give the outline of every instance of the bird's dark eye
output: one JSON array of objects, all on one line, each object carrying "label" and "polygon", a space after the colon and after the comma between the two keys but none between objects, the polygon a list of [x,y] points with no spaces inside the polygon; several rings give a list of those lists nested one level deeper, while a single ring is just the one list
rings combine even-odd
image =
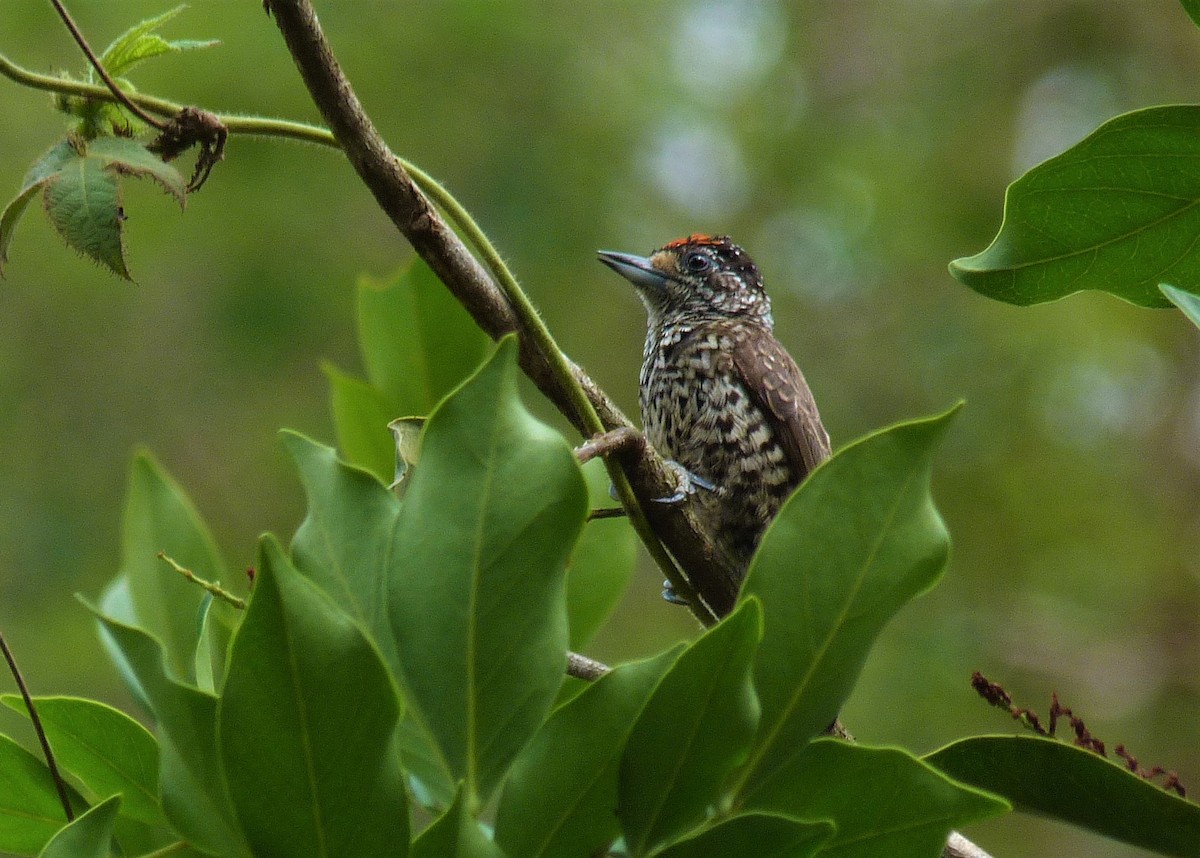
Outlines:
[{"label": "bird's dark eye", "polygon": [[706,253],[692,253],[685,257],[683,261],[686,268],[689,272],[699,274],[707,271],[711,266],[711,260]]}]

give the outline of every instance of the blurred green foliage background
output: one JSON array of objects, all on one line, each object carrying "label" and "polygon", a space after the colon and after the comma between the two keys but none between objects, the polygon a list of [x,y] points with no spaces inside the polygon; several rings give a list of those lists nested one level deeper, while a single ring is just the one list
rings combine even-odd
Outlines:
[{"label": "blurred green foliage background", "polygon": [[[1200,791],[1200,335],[1176,313],[1139,310],[1106,296],[1085,295],[1028,310],[993,304],[952,281],[947,261],[983,249],[999,225],[1004,186],[1028,167],[1070,145],[1111,115],[1148,104],[1195,100],[1200,74],[1200,35],[1175,0],[734,0],[608,3],[342,0],[318,4],[328,34],[367,107],[395,150],[444,181],[493,237],[566,348],[633,414],[644,314],[626,285],[593,261],[596,247],[643,252],[690,231],[730,232],[765,270],[780,335],[804,367],[836,446],[886,423],[968,402],[939,458],[934,491],[954,536],[954,557],[945,581],[886,630],[845,716],[858,738],[926,751],[964,733],[1012,730],[1009,719],[976,699],[966,680],[978,668],[1044,716],[1052,689],[1111,747],[1122,741],[1145,763],[1170,767]],[[302,493],[276,439],[282,425],[333,441],[322,359],[359,371],[353,325],[356,275],[390,273],[411,254],[348,167],[332,150],[240,137],[184,216],[150,186],[127,185],[128,243],[136,285],[119,281],[68,252],[35,209],[20,225],[0,294],[0,622],[37,693],[72,692],[127,703],[74,591],[95,595],[118,567],[120,511],[131,450],[145,443],[190,491],[233,564],[250,564],[259,531],[289,535],[302,517]],[[154,61],[133,75],[140,90],[218,110],[317,120],[275,27],[256,0],[201,0],[164,30],[169,38],[220,38],[220,48]],[[658,578],[648,564],[589,654],[617,661],[696,633],[685,612],[658,601]],[[26,168],[65,130],[47,95],[0,80],[0,193],[15,193]],[[83,71],[83,62],[48,3],[37,0],[0,2],[0,51],[31,69]],[[1143,854],[1034,819],[1010,817],[967,832],[998,856]],[[133,22],[168,8],[161,0],[75,1],[71,9],[98,49]]]}]

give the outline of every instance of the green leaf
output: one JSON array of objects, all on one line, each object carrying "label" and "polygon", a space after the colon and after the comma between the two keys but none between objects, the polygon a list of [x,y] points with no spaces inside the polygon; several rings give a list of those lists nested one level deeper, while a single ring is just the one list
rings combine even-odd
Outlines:
[{"label": "green leaf", "polygon": [[396,498],[371,474],[338,460],[335,450],[287,430],[280,435],[284,446],[296,465],[308,500],[308,512],[292,540],[291,551],[296,568],[325,592],[369,633],[392,672],[399,675],[399,661],[393,641],[388,613],[387,578],[396,546],[395,531],[400,505]]},{"label": "green leaf", "polygon": [[[363,277],[359,282],[359,329],[360,343],[371,383],[385,394],[394,411],[389,417],[428,414],[441,399],[475,370],[487,352],[488,340],[466,311],[423,261],[415,260],[389,281],[378,281]],[[386,424],[379,429],[386,433]]]},{"label": "green leaf", "polygon": [[1168,299],[1174,304],[1196,325],[1200,327],[1200,295],[1184,291],[1167,284],[1160,284],[1159,288]]},{"label": "green leaf", "polygon": [[[93,799],[119,794],[123,795],[122,814],[153,826],[166,824],[158,798],[159,749],[153,737],[142,725],[123,713],[100,702],[72,697],[36,697],[34,701],[38,714],[59,766],[77,777],[90,792]],[[1,699],[5,705],[23,715],[28,716],[22,697],[5,694]]]},{"label": "green leaf", "polygon": [[[7,736],[0,734],[0,852],[9,852],[21,855],[36,855],[66,822],[64,811],[51,775],[42,760],[27,751]],[[81,800],[72,805],[77,808],[84,806]]]},{"label": "green leaf", "polygon": [[1033,736],[981,736],[960,740],[926,757],[928,763],[960,780],[1006,797],[1022,810],[1048,816],[1162,855],[1200,857],[1200,807],[1160,788],[1113,762],[1081,748],[1048,738]]},{"label": "green leaf", "polygon": [[384,483],[391,482],[396,460],[395,446],[386,430],[389,421],[396,415],[386,396],[373,386],[340,370],[327,362],[322,367],[329,381],[331,390],[331,406],[340,450],[349,462],[366,469]]},{"label": "green leaf", "polygon": [[114,795],[89,810],[61,829],[39,854],[39,858],[109,858],[111,853],[113,826],[121,806],[121,796]]},{"label": "green leaf", "polygon": [[618,836],[620,828],[612,811],[617,805],[619,761],[630,730],[664,674],[677,659],[683,647],[678,646],[647,660],[619,665],[555,711],[515,761],[502,794],[496,818],[496,842],[510,855],[526,858],[567,858],[578,855],[594,855]]},{"label": "green leaf", "polygon": [[229,584],[229,576],[212,537],[186,493],[146,451],[137,454],[131,465],[122,532],[122,565],[120,573],[128,582],[137,624],[163,643],[169,669],[175,678],[189,682],[195,679],[195,656],[200,636],[199,619],[206,592],[183,578],[156,555],[163,552],[204,579]]},{"label": "green leaf", "polygon": [[751,681],[752,658],[762,633],[762,613],[757,599],[749,599],[685,650],[659,684],[634,725],[621,760],[617,811],[631,855],[641,856],[703,821],[708,807],[716,801],[731,771],[745,760],[754,736],[760,710]]},{"label": "green leaf", "polygon": [[172,679],[167,673],[163,651],[158,641],[141,629],[124,624],[103,615],[89,605],[98,618],[104,631],[119,650],[154,712],[161,755],[159,779],[163,811],[174,827],[189,841],[201,849],[230,858],[249,855],[234,820],[220,767],[215,730],[217,700],[211,695]]},{"label": "green leaf", "polygon": [[716,856],[754,856],[758,858],[808,858],[817,854],[834,833],[834,825],[827,821],[803,821],[777,814],[747,813],[725,819],[656,853],[656,858],[712,858]]},{"label": "green leaf", "polygon": [[837,833],[819,854],[833,858],[875,858],[884,854],[890,858],[926,858],[939,855],[951,830],[966,823],[1007,811],[1008,804],[974,788],[957,783],[904,750],[871,747],[825,738],[813,741],[789,761],[788,768],[765,789],[756,794],[750,807],[783,813],[805,819],[832,819]]},{"label": "green leaf", "polygon": [[489,839],[467,807],[468,800],[464,786],[449,809],[420,835],[412,845],[411,858],[505,858],[505,853]]},{"label": "green leaf", "polygon": [[570,447],[562,437],[530,416],[517,397],[516,340],[504,339],[490,360],[430,416],[422,436],[420,466],[415,469],[400,512],[390,594],[392,627],[400,657],[406,699],[435,740],[454,778],[466,780],[470,801],[487,799],[522,746],[541,724],[563,679],[568,638],[564,593],[565,562],[586,515],[586,487]]},{"label": "green leaf", "polygon": [[765,535],[744,584],[743,597],[758,596],[764,605],[764,636],[756,658],[754,680],[762,708],[762,718],[750,765],[742,775],[744,795],[760,787],[833,722],[856,680],[870,648],[883,626],[906,602],[935,584],[948,559],[949,537],[929,494],[931,457],[957,407],[941,416],[899,424],[848,445],[815,471],[785,505]]},{"label": "green leaf", "polygon": [[117,177],[123,175],[152,178],[183,205],[186,194],[186,184],[177,170],[149,152],[141,144],[126,138],[102,137],[85,143],[78,139],[73,142],[75,157],[62,164],[59,170],[46,178],[43,184],[43,200],[49,220],[69,246],[126,279],[131,279],[125,260],[122,225],[125,217]]},{"label": "green leaf", "polygon": [[59,171],[66,163],[78,157],[76,150],[67,140],[59,142],[37,161],[28,172],[17,195],[0,214],[0,276],[7,261],[7,251],[19,219],[36,193],[41,190],[48,179]]},{"label": "green leaf", "polygon": [[[284,432],[281,439],[297,467],[308,498],[308,511],[292,542],[291,551],[297,569],[320,587],[371,636],[392,675],[399,681],[400,665],[391,629],[387,602],[388,578],[397,546],[395,533],[400,505],[393,494],[371,475],[338,459],[334,450],[294,433]],[[428,735],[406,712],[399,739],[403,760],[437,805],[448,806],[455,794],[455,781],[432,745]]]},{"label": "green leaf", "polygon": [[187,6],[181,5],[159,15],[141,22],[116,38],[103,53],[101,58],[105,68],[113,77],[122,76],[139,63],[163,54],[210,47],[220,43],[214,40],[210,41],[182,40],[168,41],[153,32],[183,11]]},{"label": "green leaf", "polygon": [[212,594],[206,593],[200,609],[200,631],[195,656],[195,672],[198,688],[209,693],[219,694],[224,682],[228,649],[234,630],[241,619],[241,612],[225,600],[213,598]]},{"label": "green leaf", "polygon": [[219,753],[237,815],[255,854],[311,858],[403,856],[408,837],[407,801],[398,754],[391,743],[400,712],[395,688],[376,649],[357,625],[290,565],[278,543],[269,536],[263,540],[253,598],[233,641],[224,692],[218,708]]},{"label": "green leaf", "polygon": [[[586,524],[571,556],[567,581],[567,599],[570,629],[570,648],[578,651],[585,647],[619,602],[633,575],[637,553],[637,536],[625,518],[609,518],[590,521]],[[590,504],[594,508],[614,506],[609,494],[609,478],[601,460],[593,459],[583,466],[583,472],[588,483]]]},{"label": "green leaf", "polygon": [[949,271],[964,284],[991,298],[1022,305],[1051,301],[1085,289],[1106,291],[1135,304],[1152,307],[1166,306],[1157,284],[1168,281],[1190,291],[1200,290],[1200,105],[1166,105],[1136,111],[1111,119],[1074,147],[1029,171],[1007,189],[1003,225],[990,246],[977,255],[952,261]]},{"label": "green leaf", "polygon": [[105,136],[87,142],[86,158],[100,162],[108,170],[116,175],[151,179],[178,202],[181,210],[185,207],[187,192],[187,182],[175,167],[163,161],[161,157],[147,150],[145,146],[132,139],[121,137]]}]

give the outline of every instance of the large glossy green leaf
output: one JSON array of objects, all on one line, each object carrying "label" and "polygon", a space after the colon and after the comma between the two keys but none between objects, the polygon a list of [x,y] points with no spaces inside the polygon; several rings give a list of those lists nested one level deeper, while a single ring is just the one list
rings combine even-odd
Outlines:
[{"label": "large glossy green leaf", "polygon": [[565,563],[586,515],[586,487],[570,447],[562,437],[530,416],[517,397],[516,340],[505,338],[489,361],[430,416],[422,433],[420,465],[414,471],[400,512],[390,594],[390,618],[401,662],[406,699],[435,740],[455,779],[465,779],[471,801],[489,796],[520,749],[540,726],[563,679],[568,635],[564,593]]},{"label": "large glossy green leaf", "polygon": [[1074,147],[1029,171],[1010,186],[1006,194],[1003,224],[991,245],[979,254],[951,262],[950,272],[963,283],[989,297],[1020,305],[1050,301],[1086,289],[1106,291],[1133,303],[1153,307],[1167,306],[1157,286],[1164,281],[1192,292],[1200,292],[1200,105],[1167,105],[1139,110],[1111,119]]},{"label": "large glossy green leaf", "polygon": [[[637,553],[637,536],[625,517],[592,520],[586,524],[570,558],[567,582],[567,594],[571,648],[578,651],[583,649],[619,602],[633,574]],[[590,504],[594,508],[614,506],[609,494],[610,481],[601,459],[593,459],[584,466],[583,470],[588,483]]]},{"label": "large glossy green leaf", "polygon": [[752,659],[762,633],[762,613],[758,600],[751,598],[687,648],[660,682],[633,727],[620,762],[618,814],[631,856],[644,855],[702,822],[708,807],[716,801],[731,771],[745,760],[753,739],[760,709],[751,682]]},{"label": "large glossy green leaf", "polygon": [[360,279],[358,291],[358,325],[360,346],[368,375],[366,383],[330,366],[325,367],[331,384],[333,410],[341,451],[351,461],[370,470],[385,483],[391,482],[396,450],[386,424],[399,416],[428,414],[437,402],[474,371],[486,353],[488,338],[423,261],[416,259],[389,280]]},{"label": "large glossy green leaf", "polygon": [[184,491],[146,451],[135,455],[130,470],[122,533],[122,564],[120,574],[127,580],[137,626],[147,631],[163,644],[169,670],[175,678],[189,682],[195,680],[195,654],[200,634],[199,616],[206,593],[171,569],[157,555],[162,551],[204,579],[228,583],[228,575],[213,538]]},{"label": "large glossy green leaf", "polygon": [[831,858],[933,858],[939,854],[951,830],[975,820],[1005,812],[1008,804],[975,788],[956,782],[907,752],[898,749],[874,748],[826,738],[810,742],[769,785],[755,794],[749,807],[783,813],[803,819],[830,819],[836,824],[836,834],[820,853]]},{"label": "large glossy green leaf", "polygon": [[227,858],[249,855],[234,818],[221,771],[216,740],[216,698],[192,686],[177,682],[168,675],[161,646],[156,639],[141,629],[118,622],[93,609],[112,644],[118,649],[155,715],[160,749],[160,791],[164,813],[175,829],[199,848]]},{"label": "large glossy green leaf", "polygon": [[370,382],[382,391],[396,410],[391,416],[428,414],[441,399],[475,370],[487,352],[488,340],[466,311],[423,261],[415,259],[389,281],[379,281],[364,277],[359,282],[359,329],[360,343]]},{"label": "large glossy green leaf", "polygon": [[[399,682],[400,668],[387,608],[388,578],[394,559],[399,502],[378,480],[363,471],[338,459],[335,451],[294,433],[284,432],[283,443],[296,464],[308,498],[308,511],[291,544],[292,556],[297,569],[322,589],[367,631],[379,649],[390,672]],[[456,784],[425,730],[413,721],[412,713],[406,713],[398,738],[407,769],[421,781],[422,789],[433,805],[446,808],[455,796]]]},{"label": "large glossy green leaf", "polygon": [[981,736],[960,740],[926,757],[928,763],[960,780],[1004,796],[1021,809],[1057,819],[1160,854],[1193,858],[1200,855],[1200,807],[1140,778],[1114,762],[1070,744],[1039,736]]},{"label": "large glossy green leaf", "polygon": [[681,645],[650,659],[617,666],[558,709],[550,717],[515,762],[503,790],[496,818],[496,840],[508,854],[525,858],[562,858],[596,854],[619,835],[619,826],[613,811],[617,804],[619,761],[631,728],[662,677],[679,656]]},{"label": "large glossy green leaf", "polygon": [[410,855],[414,858],[506,858],[505,854],[484,832],[468,808],[468,800],[464,788],[444,814],[436,820],[414,841]]},{"label": "large glossy green leaf", "polygon": [[[65,814],[53,780],[44,762],[23,748],[7,736],[0,734],[0,852],[8,852],[20,855],[36,855],[66,822]],[[75,809],[83,808],[81,801],[72,803]]]},{"label": "large glossy green leaf", "polygon": [[40,853],[38,858],[108,858],[112,854],[111,849],[113,826],[121,806],[121,797],[115,795],[88,810],[58,832]]},{"label": "large glossy green leaf", "polygon": [[326,596],[292,567],[277,542],[267,536],[262,543],[255,589],[245,618],[234,636],[224,692],[218,708],[219,753],[235,809],[252,848],[258,854],[302,858],[366,858],[404,855],[408,837],[407,802],[398,752],[391,743],[400,712],[395,688],[377,650],[358,626]]},{"label": "large glossy green leaf", "polygon": [[762,705],[762,718],[751,761],[741,777],[744,794],[758,788],[831,724],[854,684],[874,640],[887,621],[908,601],[934,584],[948,559],[949,537],[929,494],[931,455],[957,408],[940,416],[898,424],[846,446],[814,472],[786,504],[765,535],[745,582],[742,596],[758,595],[764,606],[764,636],[755,662],[755,685]]},{"label": "large glossy green leaf", "polygon": [[1177,306],[1195,325],[1200,326],[1200,295],[1184,291],[1166,284],[1161,284],[1160,289],[1168,300]]},{"label": "large glossy green leaf", "polygon": [[[39,697],[34,700],[38,714],[59,766],[74,775],[89,790],[92,800],[120,793],[123,798],[121,809],[123,815],[151,825],[165,824],[158,796],[159,749],[153,737],[141,724],[119,711],[98,701],[69,697]],[[24,715],[28,714],[22,698],[16,695],[4,695],[3,704]]]},{"label": "large glossy green leaf", "polygon": [[283,432],[282,442],[296,465],[308,499],[308,510],[291,543],[292,559],[297,569],[323,590],[371,635],[390,669],[398,676],[399,666],[388,615],[387,577],[396,549],[396,524],[400,506],[394,495],[369,473],[340,461],[334,450],[295,433]]},{"label": "large glossy green leaf", "polygon": [[817,854],[834,833],[834,825],[827,821],[803,821],[777,814],[747,813],[725,819],[655,853],[655,858],[732,858],[736,856],[753,856],[757,858],[808,858]]}]

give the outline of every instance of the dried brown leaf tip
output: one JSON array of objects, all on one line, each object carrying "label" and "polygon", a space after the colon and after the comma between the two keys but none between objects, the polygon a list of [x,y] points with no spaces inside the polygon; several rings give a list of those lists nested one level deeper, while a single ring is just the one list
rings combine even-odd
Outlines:
[{"label": "dried brown leaf tip", "polygon": [[[1056,692],[1052,694],[1048,729],[1044,727],[1036,713],[1029,709],[1015,705],[1010,694],[998,683],[992,682],[977,671],[972,674],[971,685],[981,697],[993,706],[1004,710],[1038,735],[1055,738],[1059,720],[1066,719],[1074,735],[1073,743],[1102,757],[1107,757],[1105,743],[1089,731],[1084,721],[1069,708],[1061,704]],[[1162,778],[1160,785],[1165,790],[1174,792],[1184,798],[1187,792],[1176,773],[1157,766],[1145,770],[1122,743],[1115,748],[1115,754],[1123,760],[1127,769],[1142,778],[1151,781]]]}]

